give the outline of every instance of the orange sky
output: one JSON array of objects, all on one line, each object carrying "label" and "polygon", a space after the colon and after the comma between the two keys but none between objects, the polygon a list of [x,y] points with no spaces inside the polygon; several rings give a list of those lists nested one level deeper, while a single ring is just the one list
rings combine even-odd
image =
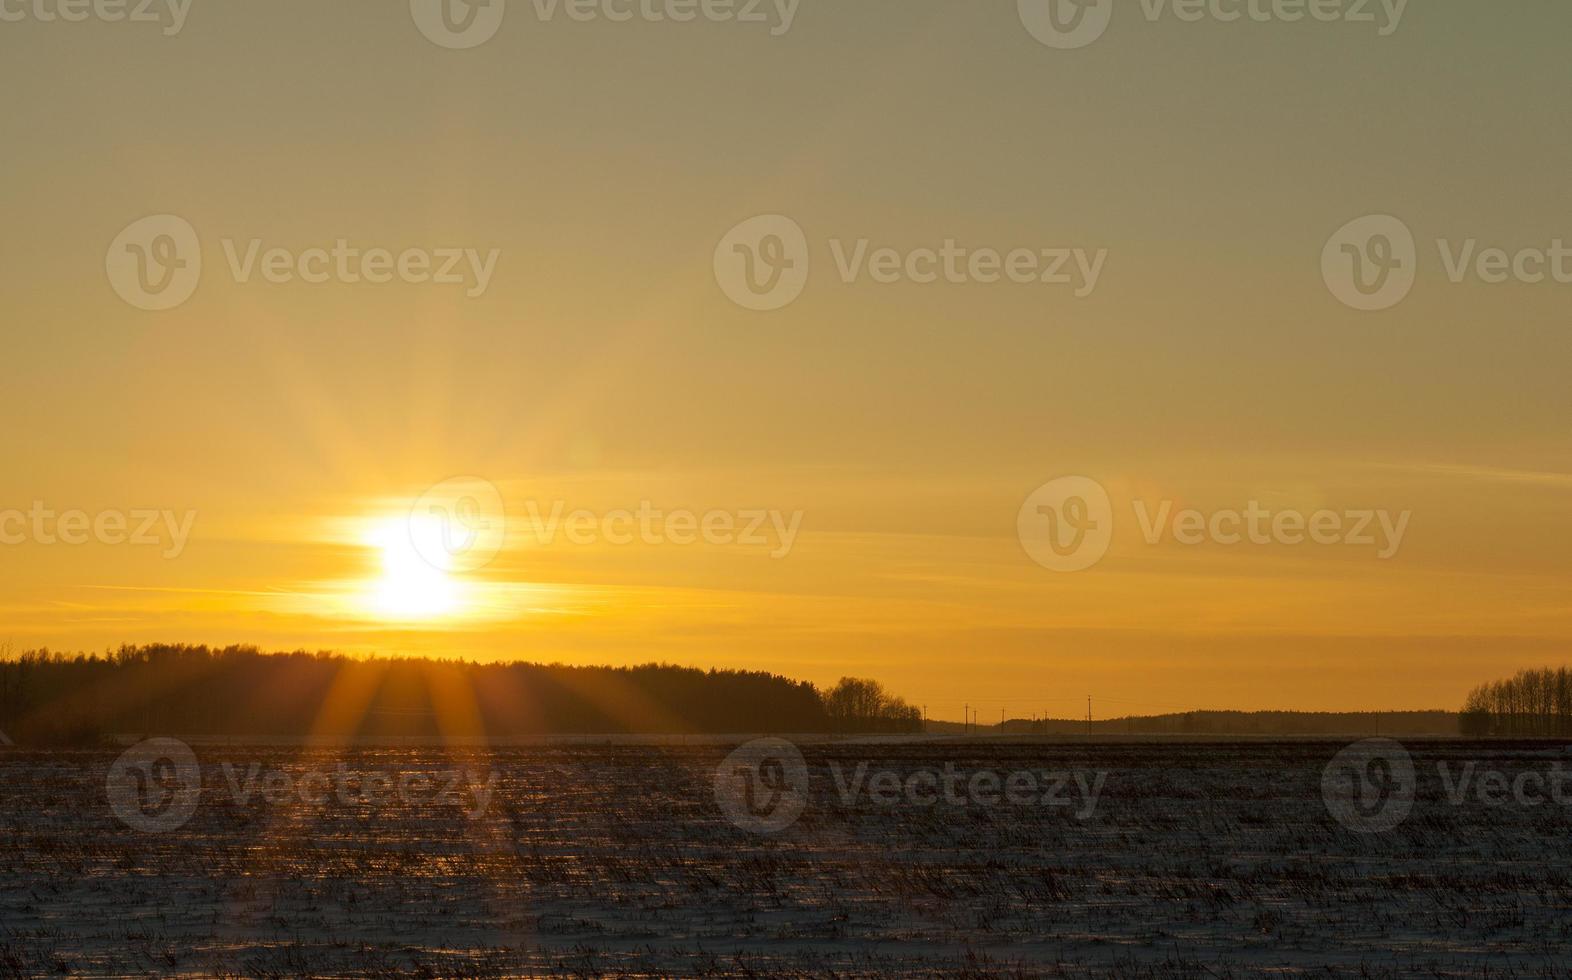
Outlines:
[{"label": "orange sky", "polygon": [[[423,37],[401,3],[382,13],[287,0],[272,5],[195,5],[175,37],[129,23],[0,24],[8,73],[48,82],[0,105],[9,146],[0,243],[9,356],[0,444],[0,642],[74,650],[156,640],[614,663],[652,661],[767,669],[828,684],[844,674],[874,676],[939,717],[1079,713],[1089,692],[1115,713],[1194,708],[1453,708],[1477,681],[1566,658],[1572,633],[1567,361],[1566,284],[1449,280],[1442,242],[1517,251],[1569,239],[1566,130],[1542,109],[1568,86],[1561,45],[1572,11],[1499,5],[1412,7],[1390,37],[1341,25],[1148,23],[1127,15],[1082,51],[1039,44],[1010,7],[917,1],[802,6],[784,34],[736,23],[542,22],[516,4],[496,37],[471,50],[447,50]],[[1382,313],[1350,309],[1322,281],[1322,249],[1349,219],[1399,214],[1418,242],[1412,294]],[[862,241],[866,247],[1105,255],[1068,285],[842,275]],[[1164,514],[1246,512],[1408,515],[1394,544],[1181,541],[1141,523]],[[1038,488],[1067,475],[1089,478],[1107,494],[1108,553],[1081,571],[1045,569],[1022,543],[1021,509]],[[796,300],[764,313],[731,302],[724,282],[728,232],[753,215],[789,216],[812,258]],[[361,250],[463,250],[459,282],[268,281],[263,252],[331,250],[340,239]],[[138,259],[121,234],[147,215],[177,215],[199,238],[200,285],[174,309],[148,312],[116,295]],[[429,536],[464,531],[473,516],[489,521],[478,554],[431,562]],[[433,520],[408,533],[411,507],[452,477],[472,478]],[[87,539],[27,515],[81,511]],[[133,543],[144,510],[156,544]]]}]

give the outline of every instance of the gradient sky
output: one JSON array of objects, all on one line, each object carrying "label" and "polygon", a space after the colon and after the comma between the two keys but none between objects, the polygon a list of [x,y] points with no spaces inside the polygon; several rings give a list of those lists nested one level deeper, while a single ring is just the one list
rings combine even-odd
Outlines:
[{"label": "gradient sky", "polygon": [[[0,131],[6,134],[0,251],[6,348],[0,508],[196,510],[191,544],[173,561],[148,548],[23,544],[0,547],[0,641],[73,650],[158,640],[611,663],[652,661],[768,669],[826,684],[846,674],[877,677],[936,716],[1074,714],[1088,692],[1111,714],[1193,708],[1454,708],[1474,683],[1572,653],[1572,450],[1568,444],[1571,285],[1447,283],[1433,243],[1440,237],[1518,249],[1572,238],[1566,3],[1424,0],[1384,39],[1370,25],[1146,22],[1122,0],[1108,35],[1077,52],[1039,45],[1008,2],[804,0],[789,34],[737,23],[543,23],[516,0],[498,37],[472,51],[447,51],[421,37],[404,2],[195,2],[178,38],[145,24],[0,22]],[[491,480],[509,505],[508,547],[465,581],[502,610],[483,618],[396,623],[333,596],[376,578],[377,552],[342,532],[458,474]],[[1128,517],[1130,498],[1198,507],[1384,508],[1413,513],[1401,553],[1384,562],[1357,548],[1146,545]],[[433,285],[236,285],[223,270],[222,238],[304,249],[344,238],[362,246],[501,248],[496,280],[480,299]],[[834,238],[889,244],[1108,248],[1107,269],[1090,299],[1035,285],[842,284],[826,244]],[[789,557],[738,547],[540,545],[512,522],[531,500],[606,511],[648,500],[663,508],[803,511],[803,528]],[[1097,478],[1123,511],[1108,558],[1084,573],[1053,573],[1030,561],[1016,537],[1016,512],[1035,487],[1069,473]],[[1373,212],[1402,216],[1420,240],[1420,277],[1403,305],[1376,315],[1341,306],[1320,280],[1321,247],[1345,221]],[[711,254],[733,224],[765,212],[792,216],[813,242],[813,277],[799,301],[773,314],[740,310],[716,287]],[[201,232],[207,271],[193,300],[164,314],[131,309],[105,279],[104,250],[132,220],[177,213]]]}]

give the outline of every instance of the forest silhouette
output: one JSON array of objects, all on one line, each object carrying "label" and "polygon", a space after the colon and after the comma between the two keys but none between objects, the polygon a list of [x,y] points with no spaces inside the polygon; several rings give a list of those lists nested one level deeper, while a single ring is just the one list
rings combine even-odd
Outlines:
[{"label": "forest silhouette", "polygon": [[1096,719],[1010,719],[995,727],[924,720],[923,713],[873,680],[846,677],[828,689],[768,672],[684,667],[657,663],[623,667],[347,655],[331,651],[268,653],[257,648],[151,644],[96,654],[31,651],[12,656],[0,648],[0,733],[21,745],[89,744],[113,737],[141,734],[244,738],[360,737],[489,738],[578,735],[709,735],[759,733],[1086,735],[1317,735],[1347,734],[1505,736],[1572,736],[1572,669],[1531,669],[1472,690],[1461,711],[1338,712],[1206,711]]},{"label": "forest silhouette", "polygon": [[1511,678],[1484,684],[1474,689],[1467,697],[1460,720],[1460,730],[1464,735],[1572,736],[1572,671],[1565,667],[1522,670]]},{"label": "forest silhouette", "polygon": [[20,744],[82,744],[132,732],[194,736],[341,737],[353,736],[494,737],[582,734],[721,734],[755,732],[908,732],[921,730],[921,713],[871,681],[847,677],[826,692],[809,683],[763,672],[690,668],[661,664],[617,668],[517,662],[487,663],[422,658],[353,657],[331,652],[265,653],[254,647],[126,646],[105,655],[63,654],[40,649],[0,660],[0,729]]}]

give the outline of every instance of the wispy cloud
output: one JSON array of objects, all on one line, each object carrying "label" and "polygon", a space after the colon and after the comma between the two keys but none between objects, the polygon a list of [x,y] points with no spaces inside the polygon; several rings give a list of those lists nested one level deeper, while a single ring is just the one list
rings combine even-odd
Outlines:
[{"label": "wispy cloud", "polygon": [[1380,464],[1383,469],[1482,482],[1523,485],[1534,485],[1558,488],[1572,489],[1572,473],[1516,469],[1453,463],[1418,463],[1414,464]]}]

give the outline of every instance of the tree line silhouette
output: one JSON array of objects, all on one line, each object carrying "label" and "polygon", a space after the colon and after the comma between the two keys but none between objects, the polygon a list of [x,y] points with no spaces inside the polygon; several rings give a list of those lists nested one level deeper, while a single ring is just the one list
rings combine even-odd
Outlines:
[{"label": "tree line silhouette", "polygon": [[1572,736],[1572,671],[1565,667],[1522,670],[1513,677],[1481,685],[1469,693],[1460,717],[1460,729],[1463,735]]},{"label": "tree line silhouette", "polygon": [[121,734],[213,736],[354,736],[498,737],[573,734],[674,734],[908,732],[921,730],[921,714],[871,681],[846,678],[829,691],[768,672],[687,668],[662,664],[617,668],[515,662],[485,663],[424,658],[355,657],[329,652],[267,653],[245,646],[128,645],[106,655],[62,654],[40,649],[0,660],[0,730],[20,744],[82,744]]},{"label": "tree line silhouette", "polygon": [[836,686],[823,695],[823,704],[835,731],[883,732],[902,732],[921,731],[924,725],[921,710],[890,694],[877,681],[843,677]]}]

